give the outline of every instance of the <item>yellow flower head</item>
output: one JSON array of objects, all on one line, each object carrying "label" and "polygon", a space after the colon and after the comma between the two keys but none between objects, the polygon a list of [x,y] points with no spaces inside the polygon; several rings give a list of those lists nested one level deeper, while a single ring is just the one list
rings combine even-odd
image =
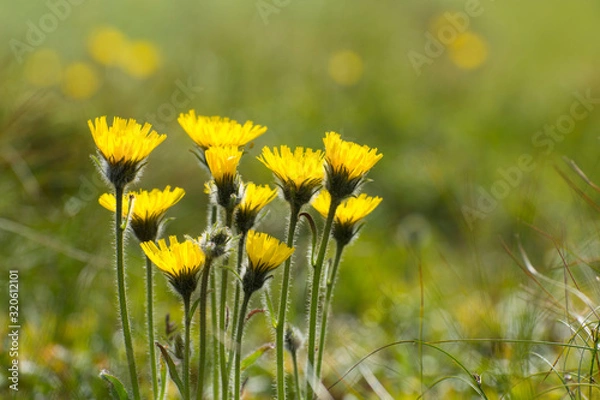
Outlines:
[{"label": "yellow flower head", "polygon": [[[343,245],[347,245],[356,234],[360,228],[355,229],[355,225],[372,212],[381,202],[383,198],[377,197],[370,197],[363,193],[356,197],[352,197],[341,203],[336,209],[334,221],[333,235],[337,242]],[[326,219],[331,202],[331,196],[328,191],[322,190],[319,194],[312,202],[312,206]]]},{"label": "yellow flower head", "polygon": [[292,152],[288,146],[282,145],[279,149],[264,147],[261,154],[258,158],[265,166],[271,170],[279,182],[278,184],[282,190],[284,199],[299,210],[302,205],[306,204],[318,189],[322,183],[324,177],[323,160],[323,152],[319,150],[305,149],[299,146]]},{"label": "yellow flower head", "polygon": [[[167,210],[181,200],[185,193],[183,189],[177,187],[172,190],[170,186],[166,186],[165,190],[154,189],[149,192],[145,190],[140,190],[136,192],[131,192],[123,196],[123,216],[127,216],[128,211],[131,215],[131,226],[137,238],[142,242],[156,239],[160,230],[162,221]],[[100,205],[112,212],[116,212],[116,199],[114,195],[106,193],[99,198]]]},{"label": "yellow flower head", "polygon": [[112,126],[107,125],[106,116],[95,119],[93,124],[91,120],[87,122],[96,145],[102,157],[102,171],[109,181],[115,185],[122,187],[134,180],[139,168],[139,164],[161,143],[166,139],[166,135],[162,135],[151,129],[151,125],[147,123],[142,126],[133,119],[114,118]]},{"label": "yellow flower head", "polygon": [[277,196],[276,190],[272,189],[267,185],[260,186],[250,182],[245,186],[244,193],[241,203],[239,204],[237,213],[235,217],[236,226],[239,232],[248,232],[252,227],[259,212]]},{"label": "yellow flower head", "polygon": [[183,297],[188,299],[196,288],[198,281],[198,274],[204,266],[205,260],[205,255],[196,243],[190,240],[179,243],[176,236],[170,236],[168,247],[165,239],[160,239],[157,244],[151,241],[141,243],[141,247],[148,258],[161,270],[166,274],[171,284]]},{"label": "yellow flower head", "polygon": [[204,155],[206,163],[210,171],[217,189],[217,203],[226,208],[235,206],[237,199],[234,199],[239,191],[239,179],[237,179],[237,168],[243,152],[233,145],[226,147],[212,147],[205,151]]},{"label": "yellow flower head", "polygon": [[293,254],[294,248],[289,247],[277,239],[267,234],[250,230],[248,233],[246,245],[246,251],[248,256],[249,264],[243,279],[243,285],[245,293],[250,293],[260,289],[268,278],[268,274],[286,260]]},{"label": "yellow flower head", "polygon": [[377,154],[377,149],[372,149],[365,145],[359,145],[355,143],[342,140],[340,134],[333,132],[327,132],[324,139],[327,180],[326,185],[329,192],[339,200],[349,196],[353,193],[361,182],[363,178],[374,165],[382,158],[382,154]]},{"label": "yellow flower head", "polygon": [[342,203],[337,209],[335,219],[339,225],[353,225],[363,219],[373,211],[381,202],[383,198],[377,197],[370,197],[363,193],[357,197],[353,197]]},{"label": "yellow flower head", "polygon": [[213,178],[217,184],[224,179],[235,176],[239,162],[243,153],[237,147],[231,146],[226,147],[210,147],[205,153],[206,162]]},{"label": "yellow flower head", "polygon": [[227,146],[240,147],[245,145],[252,140],[266,132],[267,128],[259,125],[253,125],[253,121],[246,121],[244,125],[239,124],[237,121],[217,116],[196,116],[195,110],[191,110],[186,114],[179,114],[178,122],[186,132],[199,147],[205,150],[212,147],[223,147]]}]

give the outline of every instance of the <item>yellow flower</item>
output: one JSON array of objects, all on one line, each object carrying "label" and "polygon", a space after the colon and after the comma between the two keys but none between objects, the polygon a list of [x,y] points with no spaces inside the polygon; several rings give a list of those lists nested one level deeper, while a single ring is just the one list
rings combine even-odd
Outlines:
[{"label": "yellow flower", "polygon": [[323,188],[319,193],[311,202],[312,207],[316,210],[325,218],[327,218],[331,201],[331,197],[328,191]]},{"label": "yellow flower", "polygon": [[259,212],[262,209],[276,197],[276,190],[270,188],[269,185],[259,186],[251,182],[246,185],[241,203],[239,205],[235,220],[238,231],[245,233],[251,229]]},{"label": "yellow flower", "polygon": [[327,180],[326,185],[329,192],[336,198],[340,200],[351,195],[362,181],[362,179],[375,164],[382,158],[382,154],[377,154],[377,149],[372,149],[365,145],[359,145],[355,143],[342,140],[340,134],[333,132],[327,132],[324,139]]},{"label": "yellow flower", "polygon": [[246,251],[248,256],[249,264],[243,279],[243,285],[245,293],[250,293],[260,289],[268,278],[268,274],[291,256],[294,252],[294,248],[289,247],[277,239],[267,234],[250,230],[248,234],[246,245]]},{"label": "yellow flower", "polygon": [[106,115],[95,119],[94,123],[89,119],[88,124],[96,145],[103,156],[109,163],[128,162],[139,162],[146,158],[151,152],[155,148],[166,139],[166,135],[162,135],[151,129],[151,125],[147,123],[142,126],[133,119],[126,119],[115,117],[111,127],[107,126]]},{"label": "yellow flower", "polygon": [[217,203],[226,208],[234,207],[238,202],[237,196],[240,184],[237,175],[237,168],[243,152],[233,145],[226,147],[212,147],[205,151],[205,157],[206,163],[210,171],[217,189]]},{"label": "yellow flower", "polygon": [[244,125],[239,124],[237,121],[217,116],[196,116],[195,110],[191,110],[186,114],[179,114],[178,122],[195,143],[201,148],[205,150],[211,147],[219,146],[221,147],[228,146],[241,147],[266,132],[267,128],[259,125],[254,125],[252,121],[246,121]]},{"label": "yellow flower", "polygon": [[[333,235],[334,239],[343,245],[347,245],[356,234],[358,230],[354,226],[372,212],[381,202],[383,198],[377,197],[370,197],[363,193],[356,197],[352,197],[341,203],[336,210],[334,220]],[[322,190],[316,198],[312,202],[312,206],[326,219],[331,201],[331,197],[328,191]]]},{"label": "yellow flower", "polygon": [[213,178],[217,184],[221,181],[229,178],[235,176],[239,162],[243,153],[237,147],[231,146],[226,147],[212,147],[205,152],[205,159]]},{"label": "yellow flower", "polygon": [[264,147],[261,154],[258,158],[266,167],[270,169],[278,180],[285,200],[298,210],[302,205],[306,204],[318,189],[322,183],[324,177],[323,160],[323,152],[319,150],[305,149],[301,147],[297,147],[293,153],[288,146],[282,145],[279,149]]},{"label": "yellow flower", "polygon": [[166,139],[166,135],[162,135],[151,129],[151,125],[147,123],[142,126],[133,119],[114,118],[112,126],[108,127],[106,117],[95,118],[94,124],[91,120],[87,122],[96,145],[102,157],[102,171],[110,182],[117,186],[123,187],[135,179],[136,175],[140,168],[140,163],[161,143]]},{"label": "yellow flower", "polygon": [[363,193],[357,197],[353,197],[344,202],[337,208],[335,218],[336,222],[340,225],[353,225],[363,219],[373,211],[381,202],[383,198],[377,197],[370,197]]},{"label": "yellow flower", "polygon": [[[145,190],[140,190],[136,192],[131,192],[123,196],[123,216],[127,215],[128,211],[131,207],[131,226],[137,238],[142,242],[156,239],[160,230],[162,221],[167,210],[181,200],[185,193],[183,189],[177,187],[172,190],[170,186],[166,186],[165,190],[154,189],[149,192]],[[105,208],[112,212],[116,212],[116,199],[114,195],[106,193],[99,198],[99,203]],[[134,202],[130,205],[130,199]]]},{"label": "yellow flower", "polygon": [[198,274],[204,266],[205,260],[205,255],[196,243],[189,240],[179,243],[176,236],[170,236],[168,247],[165,239],[160,239],[157,244],[151,241],[144,242],[140,245],[147,257],[161,270],[166,274],[171,284],[184,298],[189,298],[197,286],[198,280]]}]

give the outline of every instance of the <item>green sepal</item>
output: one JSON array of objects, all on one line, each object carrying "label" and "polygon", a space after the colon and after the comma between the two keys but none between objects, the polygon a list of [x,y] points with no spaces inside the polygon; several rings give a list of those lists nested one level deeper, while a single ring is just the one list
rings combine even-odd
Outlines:
[{"label": "green sepal", "polygon": [[311,236],[312,240],[311,253],[311,264],[314,269],[315,263],[315,256],[317,245],[318,235],[318,231],[315,223],[314,220],[311,215],[305,212],[299,214],[299,217],[303,217],[308,221],[311,231],[312,235]]},{"label": "green sepal", "polygon": [[102,370],[99,375],[99,376],[109,384],[111,394],[114,399],[121,400],[129,400],[130,398],[122,382],[116,377],[110,374],[106,370]]},{"label": "green sepal", "polygon": [[266,303],[269,314],[271,321],[272,326],[275,330],[277,328],[278,322],[275,316],[275,311],[274,313],[273,305],[271,299],[267,290],[264,291],[265,295]]},{"label": "green sepal", "polygon": [[246,357],[241,361],[241,365],[240,367],[242,371],[253,365],[260,357],[268,351],[276,347],[271,343],[263,345]]},{"label": "green sepal", "polygon": [[198,146],[196,148],[192,149],[190,149],[190,151],[198,160],[198,161],[208,169],[208,165],[204,156],[205,150],[204,150]]},{"label": "green sepal", "polygon": [[167,375],[167,368],[166,364],[163,359],[160,359],[160,386],[158,399],[161,400],[165,398],[165,394],[167,390],[167,382],[168,384]]},{"label": "green sepal", "polygon": [[193,302],[193,303],[190,309],[189,315],[192,316],[193,316],[194,313],[199,304],[200,300],[200,297]]},{"label": "green sepal", "polygon": [[167,364],[170,377],[176,385],[182,397],[184,396],[184,390],[183,384],[180,378],[176,367],[171,357],[166,349],[159,343],[155,341],[156,346],[160,349],[162,355]]},{"label": "green sepal", "polygon": [[243,280],[234,267],[228,266],[221,266],[220,269],[225,270],[227,270],[234,275],[235,279],[236,277],[240,283],[244,281]]}]

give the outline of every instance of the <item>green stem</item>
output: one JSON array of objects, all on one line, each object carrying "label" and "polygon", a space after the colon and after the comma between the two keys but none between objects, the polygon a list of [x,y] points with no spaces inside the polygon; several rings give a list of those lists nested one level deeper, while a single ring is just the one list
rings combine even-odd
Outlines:
[{"label": "green stem", "polygon": [[[236,279],[234,302],[234,309],[232,317],[232,343],[234,338],[233,335],[235,335],[235,328],[237,327],[239,316],[240,303],[241,289],[241,282]],[[236,270],[239,276],[241,276],[242,265],[243,261],[244,251],[246,239],[246,232],[242,232],[238,243],[237,264],[237,268]],[[235,346],[231,345],[227,365],[227,370],[226,370],[228,378],[231,376],[231,369],[233,365],[234,358],[235,352]]]},{"label": "green stem", "polygon": [[212,338],[211,342],[212,356],[212,368],[213,390],[213,398],[220,398],[219,393],[220,393],[219,372],[218,366],[219,364],[219,350],[217,337],[218,325],[218,308],[216,284],[216,272],[213,272],[210,277],[211,307],[211,320]]},{"label": "green stem", "polygon": [[185,347],[183,365],[183,373],[184,395],[184,399],[189,400],[190,396],[190,369],[189,365],[190,359],[190,327],[191,323],[190,308],[190,296],[183,297],[184,305],[184,313],[185,335],[185,341],[184,345]]},{"label": "green stem", "polygon": [[[599,334],[600,322],[596,327],[594,333],[593,332],[594,338],[594,346],[592,351],[592,355],[590,363],[590,367],[589,378],[591,382],[589,383],[593,383],[593,377],[594,365],[597,357],[598,347],[598,343],[600,339],[600,332]],[[589,391],[588,398],[591,399],[592,397],[592,390],[594,385],[593,384],[589,386]]]},{"label": "green stem", "polygon": [[208,283],[212,261],[210,258],[206,260],[205,266],[202,273],[200,293],[199,316],[199,360],[198,375],[197,396],[197,400],[201,400],[204,392],[204,384],[206,357],[206,311]]},{"label": "green stem", "polygon": [[[218,337],[215,331],[215,337],[218,342],[219,360],[218,366],[220,371],[223,399],[227,399],[228,385],[228,379],[226,369],[225,340],[225,324],[226,314],[225,316],[226,304],[228,270],[224,268],[221,271],[221,281],[219,311],[219,322]],[[226,258],[224,262],[228,262]],[[225,263],[223,266],[226,267]]]},{"label": "green stem", "polygon": [[139,400],[140,398],[139,386],[132,341],[127,305],[125,280],[123,240],[122,213],[122,200],[124,191],[124,187],[115,186],[116,205],[115,220],[116,252],[117,284],[121,321],[130,377],[134,399]]},{"label": "green stem", "polygon": [[[226,255],[223,265],[221,276],[220,306],[219,325],[219,364],[221,376],[221,380],[223,399],[228,399],[229,380],[225,347],[226,339],[226,316],[227,300],[228,278],[228,272],[229,256]],[[232,229],[234,207],[230,207],[225,210],[226,218],[226,227]]]},{"label": "green stem", "polygon": [[154,325],[153,292],[153,273],[154,273],[151,260],[146,255],[146,273],[147,295],[147,310],[148,340],[149,354],[151,367],[153,391],[154,398],[157,399],[159,395],[158,380],[157,365],[155,349],[155,330]]},{"label": "green stem", "polygon": [[[216,332],[217,328],[216,291],[214,274],[210,276],[211,298],[211,320],[212,332]],[[213,380],[213,398],[219,398],[219,393],[218,376],[215,367],[217,364],[218,354],[215,342],[212,340],[212,354],[213,372],[212,376]],[[210,202],[207,217],[207,226],[213,226],[216,224],[218,217],[218,206]],[[197,393],[197,400],[202,400],[204,383],[204,365],[200,372]],[[206,332],[200,331],[200,338],[203,334],[205,338],[200,340],[203,344],[204,355],[199,361],[199,363],[207,363],[204,359],[206,355]],[[200,328],[206,330],[206,317],[204,317],[204,328]],[[205,296],[205,308],[206,306],[206,293]]]},{"label": "green stem", "polygon": [[297,393],[297,399],[302,399],[302,392],[299,381],[299,375],[297,357],[296,351],[292,351],[292,357],[294,373],[294,377],[295,389]]},{"label": "green stem", "polygon": [[325,343],[325,339],[327,327],[328,315],[330,309],[333,290],[337,275],[337,273],[343,251],[345,246],[337,244],[334,262],[331,273],[326,282],[326,295],[321,317],[321,323],[319,328],[320,332],[318,344],[318,354],[316,368],[316,376],[320,376]]},{"label": "green stem", "polygon": [[314,395],[314,390],[318,384],[320,378],[316,373],[315,365],[316,339],[316,332],[319,306],[320,284],[323,266],[332,225],[336,210],[339,204],[338,200],[332,198],[328,214],[323,232],[318,255],[317,260],[314,266],[313,277],[311,288],[310,317],[309,322],[309,334],[307,352],[308,353],[307,362],[306,373],[308,377],[307,387],[306,391],[308,400],[312,400]]},{"label": "green stem", "polygon": [[245,293],[243,301],[240,312],[235,343],[233,344],[235,348],[235,376],[234,383],[235,381],[234,398],[236,400],[241,400],[241,351],[242,339],[244,324],[251,293]]},{"label": "green stem", "polygon": [[[290,289],[290,273],[292,256],[285,261],[284,267],[280,299],[279,312],[276,330],[276,361],[277,374],[276,378],[277,382],[277,398],[281,400],[286,400],[284,355],[285,349],[285,337],[286,315],[288,304],[288,296]],[[297,225],[299,210],[290,202],[290,217],[287,235],[287,245],[292,248],[294,241],[294,236]]]}]

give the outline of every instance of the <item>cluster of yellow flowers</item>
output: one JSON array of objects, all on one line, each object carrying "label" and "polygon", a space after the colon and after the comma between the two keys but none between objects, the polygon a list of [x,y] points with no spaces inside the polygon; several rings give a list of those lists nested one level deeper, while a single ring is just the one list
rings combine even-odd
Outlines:
[{"label": "cluster of yellow flowers", "polygon": [[[140,394],[128,318],[122,242],[128,224],[147,258],[147,297],[148,341],[154,398],[160,398],[164,386],[159,385],[154,341],[152,278],[152,263],[162,271],[183,300],[185,333],[181,355],[183,363],[179,369],[163,346],[159,345],[170,375],[184,399],[190,398],[192,391],[190,376],[197,376],[196,398],[201,399],[205,393],[204,384],[207,366],[207,350],[211,349],[212,397],[217,398],[241,398],[241,346],[248,309],[252,294],[263,287],[278,266],[284,264],[278,310],[271,310],[277,343],[277,397],[284,400],[288,394],[284,366],[285,348],[292,353],[296,379],[293,391],[299,397],[312,398],[320,376],[327,317],[342,251],[356,236],[361,221],[379,205],[381,198],[359,193],[369,170],[383,157],[376,150],[343,140],[337,132],[327,132],[323,140],[324,151],[299,147],[293,150],[284,145],[274,148],[264,147],[257,159],[272,171],[281,197],[289,206],[288,232],[285,242],[255,229],[259,214],[277,195],[277,189],[243,181],[237,169],[246,145],[268,130],[249,121],[243,124],[227,118],[198,116],[193,109],[177,119],[181,126],[195,143],[198,158],[211,175],[206,187],[213,207],[207,221],[217,222],[198,238],[187,238],[181,242],[173,235],[167,241],[161,238],[166,211],[185,196],[183,188],[126,191],[130,184],[136,182],[149,154],[166,139],[166,135],[159,134],[148,124],[141,125],[132,119],[115,118],[109,127],[105,116],[88,122],[97,150],[96,161],[100,172],[115,191],[100,196],[99,203],[115,214],[117,275],[123,330],[134,398],[139,398]],[[285,346],[291,334],[286,314],[297,221],[302,217],[310,218],[312,227],[317,227],[309,214],[301,211],[312,201],[313,208],[324,218],[320,244],[311,260],[311,291],[305,387],[301,387],[296,360],[297,346]],[[191,319],[197,306],[199,315],[198,369],[194,375],[190,373],[191,343],[190,339]],[[323,269],[331,237],[338,247],[332,269]],[[212,335],[207,339],[207,309],[210,302]],[[233,302],[233,323],[229,324],[226,311]],[[237,268],[228,267],[230,260],[237,261]],[[229,286],[235,290],[233,296],[227,294]],[[233,251],[233,243],[237,243],[238,252]]]}]

